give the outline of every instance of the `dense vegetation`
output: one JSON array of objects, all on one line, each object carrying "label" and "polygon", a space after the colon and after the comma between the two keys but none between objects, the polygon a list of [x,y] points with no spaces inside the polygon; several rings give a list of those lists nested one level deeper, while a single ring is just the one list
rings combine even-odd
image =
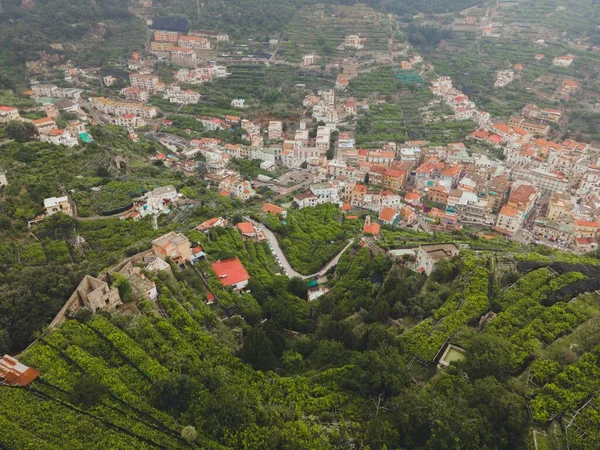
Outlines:
[{"label": "dense vegetation", "polygon": [[[193,270],[151,276],[159,285],[162,316],[149,304],[142,304],[141,316],[82,314],[36,342],[21,355],[22,361],[40,369],[43,375],[27,390],[0,389],[5,433],[1,442],[9,448],[24,448],[37,437],[52,447],[59,428],[63,446],[70,448],[102,448],[110,443],[115,448],[182,448],[190,445],[205,448],[345,448],[358,438],[371,448],[465,448],[476,442],[479,447],[505,449],[524,448],[529,424],[525,400],[509,381],[524,369],[515,370],[513,349],[524,348],[517,339],[500,339],[507,314],[522,321],[517,291],[539,303],[552,292],[583,277],[575,272],[557,276],[542,268],[522,278],[502,295],[489,286],[495,272],[489,256],[467,253],[439,267],[428,280],[365,248],[356,247],[343,256],[332,276],[330,292],[311,307],[300,298],[307,291],[301,280],[275,276],[276,265],[267,247],[243,240],[234,228],[212,230],[209,235],[191,232],[190,237],[203,245],[212,260],[237,255],[252,275],[251,294],[232,295],[215,280],[207,287]],[[534,419],[544,422],[560,411],[580,406],[595,388],[596,348],[569,363],[539,358],[529,367],[538,388],[531,402]],[[561,303],[537,313],[539,320],[525,320],[525,331],[538,321],[554,333],[539,340],[547,344],[572,329],[569,317],[549,312],[570,310],[582,320],[599,314],[596,297],[592,295],[572,303]],[[434,369],[411,360],[415,357],[424,363],[435,356],[448,338],[467,349],[467,359],[436,375]],[[479,316],[489,304],[488,293],[505,310],[480,332],[471,326],[471,319]],[[415,338],[429,318],[414,328],[410,323],[428,314],[439,324],[422,339]],[[419,302],[420,308],[409,307],[419,297],[441,291],[447,291],[438,301]],[[239,314],[224,321],[216,320],[228,303],[237,305]],[[221,306],[209,309],[203,301],[208,288],[217,295]],[[79,431],[95,429],[92,441]],[[16,404],[26,405],[28,415],[14,409]],[[573,439],[573,448],[589,448]],[[394,316],[405,323],[398,328]],[[413,383],[412,378],[426,383],[422,386]]]},{"label": "dense vegetation", "polygon": [[[578,255],[538,246],[524,246],[501,237],[481,239],[472,230],[426,233],[383,225],[378,240],[360,240],[366,211],[349,220],[334,204],[298,210],[262,185],[259,198],[243,203],[211,191],[199,177],[184,175],[148,158],[165,149],[140,131],[141,141],[133,143],[121,127],[88,126],[95,142],[70,149],[32,140],[32,126],[13,123],[0,130],[0,156],[0,170],[7,173],[9,185],[0,189],[0,353],[19,354],[19,360],[41,371],[41,377],[25,390],[0,385],[0,448],[5,449],[230,449],[552,449],[592,450],[600,447],[600,298],[595,274],[600,254]],[[597,137],[598,114],[589,108],[597,99],[597,59],[584,45],[597,41],[595,0],[526,0],[498,9],[495,18],[508,26],[501,41],[481,38],[481,29],[464,25],[458,11],[483,2],[476,0],[289,0],[205,0],[155,0],[150,8],[137,1],[0,0],[0,104],[18,106],[27,119],[44,115],[23,94],[24,62],[45,59],[45,81],[64,82],[52,54],[83,67],[100,66],[124,72],[126,56],[143,48],[148,31],[141,17],[229,33],[233,41],[218,48],[236,55],[278,52],[271,64],[228,66],[230,77],[191,88],[203,94],[200,104],[179,106],[154,95],[150,100],[174,122],[162,131],[188,139],[210,137],[244,145],[241,128],[209,132],[193,116],[235,114],[263,123],[273,118],[284,119],[286,128],[298,119],[305,94],[332,88],[345,58],[355,58],[360,72],[338,96],[360,100],[359,113],[340,124],[340,131],[354,131],[359,148],[380,148],[382,142],[427,139],[435,146],[463,140],[476,124],[447,120],[451,109],[435,100],[425,80],[445,74],[493,116],[509,116],[528,102],[578,112],[575,119],[552,129],[568,137]],[[112,273],[112,282],[128,303],[125,314],[81,311],[53,332],[45,328],[86,274],[97,275],[128,257],[150,248],[152,239],[170,231],[182,232],[207,255],[195,264],[158,274],[140,270],[158,286],[157,303],[134,298],[125,277]],[[172,183],[185,200],[153,223],[149,218],[136,222],[106,216],[127,209],[145,190]],[[315,281],[287,277],[268,243],[242,237],[235,225],[249,215],[272,229],[293,268],[303,274],[317,273],[348,245],[338,262]],[[439,261],[430,277],[413,270],[412,256],[394,259],[385,251],[451,241],[461,245],[460,256]],[[245,292],[235,293],[213,274],[210,262],[237,256],[251,278]],[[77,207],[77,219],[57,214],[28,228],[27,221],[42,213],[44,198],[69,194]],[[549,39],[540,62],[531,37],[536,27],[581,43],[578,47]],[[420,52],[427,62],[407,72],[386,61],[391,44],[404,57]],[[505,89],[493,89],[495,72],[518,63],[526,69]],[[280,174],[261,170],[257,161],[235,160],[229,165],[245,178]],[[555,98],[556,91],[566,76],[585,81],[585,89],[569,98]],[[345,35],[358,33],[365,39],[365,53],[338,48]],[[203,233],[194,228],[211,217],[226,217],[230,225]],[[266,199],[287,206],[286,218],[260,213]],[[551,67],[552,58],[570,51],[577,57],[571,69]],[[175,66],[162,62],[155,67],[162,81],[172,83]],[[437,364],[450,343],[461,357],[443,368]],[[294,66],[310,51],[319,57],[316,66]],[[234,111],[229,101],[243,97],[251,109]],[[130,170],[114,168],[113,157],[126,156]],[[487,4],[468,13],[481,17]],[[318,290],[321,296],[309,303],[307,299]]]},{"label": "dense vegetation", "polygon": [[[79,62],[97,66],[116,57],[122,58],[143,47],[145,36],[145,24],[128,11],[129,2],[125,0],[106,0],[96,1],[86,0],[74,2],[66,0],[37,0],[28,6],[19,1],[2,0],[0,11],[0,66],[7,78],[0,78],[0,88],[13,88],[15,83],[22,83],[23,62],[39,60],[42,51],[51,54],[66,54]],[[77,51],[51,49],[50,44],[74,44]],[[6,80],[3,87],[2,79]]]},{"label": "dense vegetation", "polygon": [[443,0],[430,0],[425,2],[416,0],[396,0],[391,2],[384,0],[333,0],[325,2],[317,0],[291,0],[284,2],[273,0],[238,1],[229,3],[227,8],[223,8],[221,3],[215,0],[203,2],[200,9],[195,1],[189,0],[178,0],[174,1],[156,0],[154,4],[154,12],[159,16],[171,16],[175,14],[185,14],[189,21],[190,28],[216,28],[229,31],[234,36],[262,35],[281,31],[284,26],[293,19],[295,14],[300,7],[319,5],[318,4],[351,6],[365,4],[381,12],[402,15],[411,15],[416,12],[435,13],[444,13],[464,9],[480,2],[476,0],[461,0],[457,1]]},{"label": "dense vegetation", "polygon": [[318,272],[328,262],[341,250],[348,244],[349,239],[355,236],[362,224],[355,221],[346,221],[337,206],[325,204],[315,208],[306,208],[292,212],[285,220],[271,216],[267,218],[266,225],[278,234],[280,244],[287,256],[293,268],[306,275]]}]

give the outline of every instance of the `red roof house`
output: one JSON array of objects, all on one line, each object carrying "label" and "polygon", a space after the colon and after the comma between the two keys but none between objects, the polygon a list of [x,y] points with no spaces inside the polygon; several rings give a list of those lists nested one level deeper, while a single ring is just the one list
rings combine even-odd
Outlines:
[{"label": "red roof house", "polygon": [[250,276],[237,257],[216,262],[210,265],[218,278],[219,277],[220,281],[223,286],[230,286],[236,290],[240,290],[246,287],[250,278]]},{"label": "red roof house", "polygon": [[262,212],[272,214],[276,216],[281,214],[284,218],[287,212],[284,208],[270,203],[264,203],[262,208]]},{"label": "red roof house", "polygon": [[211,228],[219,226],[224,226],[227,224],[227,220],[223,218],[219,217],[216,217],[205,221],[195,228],[199,231],[205,231]]},{"label": "red roof house", "polygon": [[370,216],[367,216],[365,220],[365,224],[363,228],[363,234],[369,234],[375,236],[379,235],[380,231],[380,226],[379,224],[375,222],[371,222],[371,220]]},{"label": "red roof house", "polygon": [[383,207],[379,215],[379,219],[382,223],[387,224],[392,224],[396,218],[397,216],[397,212],[394,208],[388,207]]},{"label": "red roof house", "polygon": [[256,231],[254,228],[253,224],[249,222],[241,222],[236,225],[242,234],[243,235],[249,237],[255,237],[256,235]]}]

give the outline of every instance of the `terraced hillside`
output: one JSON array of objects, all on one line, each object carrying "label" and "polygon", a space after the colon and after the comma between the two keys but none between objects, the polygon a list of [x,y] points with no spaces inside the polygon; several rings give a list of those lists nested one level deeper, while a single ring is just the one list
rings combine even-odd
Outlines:
[{"label": "terraced hillside", "polygon": [[357,34],[366,39],[364,53],[385,52],[388,48],[388,42],[392,30],[390,22],[387,16],[364,5],[360,4],[354,6],[316,5],[300,9],[286,28],[284,32],[284,41],[280,46],[279,53],[280,57],[290,61],[299,62],[303,55],[313,53],[327,57],[342,57],[349,53],[337,49],[343,42],[347,35]]},{"label": "terraced hillside", "polygon": [[[527,103],[532,102],[543,106],[563,109],[567,113],[564,121],[552,131],[554,136],[562,136],[567,129],[572,133],[583,133],[582,137],[595,139],[597,132],[593,125],[597,115],[594,109],[596,99],[600,94],[600,83],[596,75],[600,67],[600,59],[591,46],[597,45],[598,34],[597,25],[598,10],[593,1],[571,2],[526,0],[498,8],[480,8],[470,12],[479,20],[476,26],[464,26],[458,18],[455,25],[448,26],[437,18],[427,22],[434,27],[451,30],[450,37],[435,48],[424,46],[420,49],[435,66],[436,73],[451,76],[457,85],[473,98],[480,107],[495,116],[506,117],[517,112]],[[515,64],[521,64],[523,69],[507,87],[494,88],[496,73],[501,70],[512,69]],[[566,68],[553,66],[552,59],[571,53],[575,58],[573,64]],[[560,91],[564,80],[577,80],[581,86],[577,92],[566,95]],[[495,37],[482,37],[483,29],[490,21],[488,14],[495,10],[492,20]],[[536,54],[543,54],[543,59],[536,59]]]}]

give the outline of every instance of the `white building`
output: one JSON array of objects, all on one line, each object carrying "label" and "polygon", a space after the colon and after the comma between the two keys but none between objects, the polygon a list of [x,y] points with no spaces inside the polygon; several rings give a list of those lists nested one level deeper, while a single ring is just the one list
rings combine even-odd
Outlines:
[{"label": "white building", "polygon": [[177,190],[171,184],[166,186],[160,187],[154,189],[150,191],[145,194],[145,199],[147,207],[152,213],[163,211],[165,208],[166,204],[177,200],[178,196]]},{"label": "white building", "polygon": [[546,193],[561,192],[567,192],[569,187],[569,181],[561,174],[551,172],[538,168],[533,168],[521,166],[516,166],[512,175],[513,179],[518,180],[526,180]]},{"label": "white building", "polygon": [[443,259],[447,259],[455,256],[459,254],[459,247],[453,243],[448,243],[446,244],[432,244],[419,246],[416,250],[416,260],[414,266],[417,271],[425,273],[428,277],[432,273],[437,262]]},{"label": "white building", "polygon": [[201,95],[197,92],[190,90],[183,90],[178,86],[172,86],[167,88],[163,97],[164,99],[168,99],[170,103],[185,104],[196,104],[200,101]]},{"label": "white building", "polygon": [[171,50],[171,57],[186,60],[190,60],[194,61],[197,60],[197,56],[194,50],[190,48],[180,47],[173,47]]},{"label": "white building", "polygon": [[48,142],[57,145],[63,145],[69,147],[73,147],[78,145],[78,141],[76,137],[72,136],[70,132],[64,129],[54,128],[56,129],[51,130],[46,134],[40,134],[40,140],[44,142]]},{"label": "white building", "polygon": [[121,90],[121,94],[125,96],[129,100],[140,102],[144,102],[148,100],[150,95],[149,91],[142,89],[134,87],[129,87]]},{"label": "white building", "polygon": [[503,71],[499,71],[497,75],[497,78],[494,85],[495,88],[503,87],[511,83],[514,79],[514,71],[512,70],[505,70]]},{"label": "white building", "polygon": [[561,67],[569,67],[572,63],[574,59],[574,56],[570,55],[566,55],[554,58],[553,63],[553,65]]},{"label": "white building", "polygon": [[310,55],[305,55],[303,58],[303,65],[305,66],[309,66],[314,64],[315,62],[315,55],[313,54],[308,54]]},{"label": "white building", "polygon": [[63,213],[70,216],[73,216],[73,211],[70,200],[67,196],[62,197],[56,197],[46,198],[44,201],[44,207],[47,215],[50,216],[59,212]]},{"label": "white building", "polygon": [[230,105],[235,108],[245,109],[249,107],[245,104],[245,99],[233,99]]},{"label": "white building", "polygon": [[124,114],[124,115],[111,118],[110,122],[115,125],[123,127],[127,129],[134,129],[143,127],[147,124],[142,118],[133,114]]},{"label": "white building", "polygon": [[317,150],[321,153],[326,153],[329,149],[330,146],[331,130],[328,126],[319,126],[317,129],[316,141],[316,146]]},{"label": "white building", "polygon": [[145,74],[133,73],[129,75],[130,83],[132,87],[144,90],[151,92],[155,90],[159,82],[159,78],[155,75]]},{"label": "white building", "polygon": [[300,209],[307,207],[313,207],[317,205],[317,197],[310,191],[301,193],[293,195],[293,199],[298,207]]},{"label": "white building", "polygon": [[208,50],[211,48],[211,44],[209,40],[203,37],[195,36],[180,36],[178,42],[178,46],[183,48],[187,48]]},{"label": "white building", "polygon": [[255,196],[256,194],[252,187],[250,182],[245,180],[235,182],[232,186],[231,191],[233,196],[238,198],[243,201],[245,201]]},{"label": "white building", "polygon": [[96,97],[91,99],[91,106],[101,112],[106,114],[115,115],[133,114],[141,117],[145,119],[151,119],[156,117],[158,113],[157,107],[151,106],[144,106],[142,102],[127,101],[107,99],[103,97]]},{"label": "white building", "polygon": [[35,84],[37,85],[32,85],[32,89],[36,94],[39,97],[64,98],[76,100],[79,100],[83,91],[82,89],[70,88],[60,88],[55,85],[51,84]]},{"label": "white building", "polygon": [[361,36],[357,34],[355,35],[347,35],[345,38],[344,43],[344,47],[347,48],[361,49],[365,47],[363,44],[364,40],[360,37]]},{"label": "white building", "polygon": [[319,204],[329,203],[341,205],[341,201],[339,197],[338,188],[330,183],[326,182],[322,183],[312,184],[309,189],[316,198],[316,203]]},{"label": "white building", "polygon": [[0,106],[0,125],[5,124],[12,120],[18,120],[20,117],[20,115],[17,108],[12,107],[8,106]]},{"label": "white building", "polygon": [[278,140],[282,138],[283,132],[283,125],[281,121],[270,121],[269,123],[268,130],[268,134],[269,140]]}]

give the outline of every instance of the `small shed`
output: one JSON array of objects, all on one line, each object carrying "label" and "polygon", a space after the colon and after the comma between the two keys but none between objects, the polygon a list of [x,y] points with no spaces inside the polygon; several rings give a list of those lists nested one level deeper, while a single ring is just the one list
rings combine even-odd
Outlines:
[{"label": "small shed", "polygon": [[37,378],[40,374],[38,370],[28,367],[9,355],[4,355],[0,360],[0,384],[4,384],[10,386],[27,386]]}]

